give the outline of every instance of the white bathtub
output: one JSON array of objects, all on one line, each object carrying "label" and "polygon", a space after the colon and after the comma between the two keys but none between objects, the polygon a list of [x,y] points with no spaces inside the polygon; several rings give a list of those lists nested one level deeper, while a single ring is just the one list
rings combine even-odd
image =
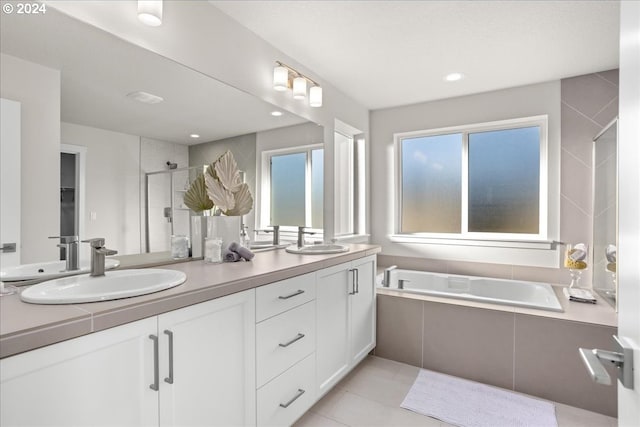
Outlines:
[{"label": "white bathtub", "polygon": [[[564,311],[553,289],[549,284],[545,283],[467,276],[398,269],[393,268],[390,272],[390,289],[398,291],[482,302],[531,308],[560,312]],[[382,286],[382,280],[379,280],[379,286]]]}]

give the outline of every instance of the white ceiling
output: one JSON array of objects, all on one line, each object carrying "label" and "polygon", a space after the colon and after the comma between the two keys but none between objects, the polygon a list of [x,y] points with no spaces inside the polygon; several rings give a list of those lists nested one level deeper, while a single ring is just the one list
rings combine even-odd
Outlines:
[{"label": "white ceiling", "polygon": [[[285,111],[282,117],[273,117],[269,113],[276,109],[273,105],[154,53],[131,44],[103,31],[69,17],[49,7],[46,14],[35,19],[26,15],[2,14],[0,45],[2,52],[61,71],[61,117],[62,121],[183,144],[196,144],[300,123],[307,121]],[[126,97],[129,92],[144,91],[164,98],[164,102],[153,105],[139,103]],[[199,140],[188,138],[191,133],[200,134]]]},{"label": "white ceiling", "polygon": [[[619,1],[296,1],[234,1],[210,2],[243,25],[369,109],[379,109],[546,81],[611,69],[618,67]],[[467,77],[458,83],[444,82],[443,76],[454,71],[464,73]]]}]

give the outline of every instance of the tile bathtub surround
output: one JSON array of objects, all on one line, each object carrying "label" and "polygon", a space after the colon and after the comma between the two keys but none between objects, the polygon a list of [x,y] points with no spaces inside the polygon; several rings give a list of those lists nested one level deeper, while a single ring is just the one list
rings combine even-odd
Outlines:
[{"label": "tile bathtub surround", "polygon": [[[446,427],[450,425],[435,419],[400,408],[400,404],[411,387],[420,368],[378,357],[369,356],[332,390],[303,416],[294,426],[303,427],[384,426],[415,426]],[[554,402],[556,406],[556,415],[559,427],[614,427],[618,424],[615,418]]]},{"label": "tile bathtub surround", "polygon": [[[578,347],[613,349],[612,335],[616,333],[616,327],[598,325],[535,315],[508,307],[503,311],[427,301],[378,293],[377,344],[375,355],[445,373],[541,397],[611,416],[616,416],[616,387],[599,385],[591,381],[579,357]],[[422,348],[420,364],[413,363],[417,359],[416,338]]]}]

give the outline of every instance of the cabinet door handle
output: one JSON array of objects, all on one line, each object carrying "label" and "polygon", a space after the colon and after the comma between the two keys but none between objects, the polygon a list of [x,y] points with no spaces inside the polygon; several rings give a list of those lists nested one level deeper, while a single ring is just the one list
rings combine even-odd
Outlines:
[{"label": "cabinet door handle", "polygon": [[151,390],[158,391],[159,389],[159,355],[158,340],[158,336],[152,334],[148,337],[153,341],[154,347],[154,382],[150,386]]},{"label": "cabinet door handle", "polygon": [[282,300],[285,300],[296,296],[304,293],[306,291],[302,290],[298,290],[293,293],[285,296],[279,296],[278,298]]},{"label": "cabinet door handle", "polygon": [[174,367],[173,358],[173,332],[169,330],[165,330],[164,332],[168,337],[169,364],[169,376],[163,379],[164,381],[172,385],[174,381],[174,370],[173,365]]},{"label": "cabinet door handle", "polygon": [[355,274],[355,293],[359,293],[359,270],[357,267],[355,270],[354,268]]},{"label": "cabinet door handle", "polygon": [[352,291],[348,293],[350,294],[348,295],[354,295],[357,293],[356,290],[356,269],[347,270],[352,273]]},{"label": "cabinet door handle", "polygon": [[287,402],[285,403],[280,403],[279,407],[286,408],[288,407],[305,393],[305,390],[299,388],[295,396]]},{"label": "cabinet door handle", "polygon": [[301,333],[298,333],[297,336],[292,339],[286,343],[280,343],[279,346],[282,347],[287,347],[292,344],[301,339],[305,337],[305,335]]}]

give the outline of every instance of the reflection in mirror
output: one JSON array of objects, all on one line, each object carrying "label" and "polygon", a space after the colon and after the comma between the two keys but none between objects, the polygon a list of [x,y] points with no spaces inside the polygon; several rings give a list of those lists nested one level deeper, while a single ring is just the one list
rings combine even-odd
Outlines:
[{"label": "reflection in mirror", "polygon": [[617,117],[594,138],[593,147],[593,249],[593,288],[608,302],[616,308],[617,296],[617,283],[616,279],[617,263]]},{"label": "reflection in mirror", "polygon": [[[47,209],[68,212],[75,216],[61,216],[61,223],[72,222],[63,232],[79,234],[80,238],[104,237],[109,247],[117,249],[120,254],[135,254],[147,251],[147,242],[158,238],[168,242],[168,236],[147,236],[145,176],[149,173],[199,167],[212,162],[229,148],[233,153],[255,199],[256,193],[256,153],[262,134],[273,129],[295,129],[299,126],[317,126],[286,112],[280,117],[271,116],[274,106],[166,58],[131,44],[48,7],[46,16],[3,15],[1,33],[2,65],[2,96],[26,104],[46,95],[43,91],[34,94],[29,81],[31,68],[55,70],[60,100],[50,108],[39,111],[40,117],[22,116],[22,129],[41,126],[44,115],[60,124],[60,132],[34,141],[22,140],[23,147],[29,143],[29,156],[38,156],[38,144],[62,143],[73,158],[64,160],[75,168],[73,175],[68,168],[35,171],[45,180],[60,182],[61,205],[43,207],[41,213]],[[192,174],[181,175],[176,172],[152,178],[173,177],[164,183],[172,204],[158,202],[155,222],[175,220],[176,215],[192,215],[188,209],[176,214],[181,202],[176,198]],[[47,253],[23,253],[21,263],[57,258],[57,249],[46,237],[63,231],[48,227],[35,237],[23,236],[23,248],[47,248]],[[22,213],[22,229],[37,229],[38,217]],[[286,142],[298,146],[310,143],[293,136]],[[253,229],[255,208],[244,220]],[[22,167],[27,171],[31,165],[30,158],[23,156]],[[36,196],[24,193],[30,191],[23,185],[23,201]],[[165,213],[164,207],[175,206],[172,212]],[[84,247],[80,258],[85,258],[88,252]],[[22,77],[12,81],[14,74]]]}]

